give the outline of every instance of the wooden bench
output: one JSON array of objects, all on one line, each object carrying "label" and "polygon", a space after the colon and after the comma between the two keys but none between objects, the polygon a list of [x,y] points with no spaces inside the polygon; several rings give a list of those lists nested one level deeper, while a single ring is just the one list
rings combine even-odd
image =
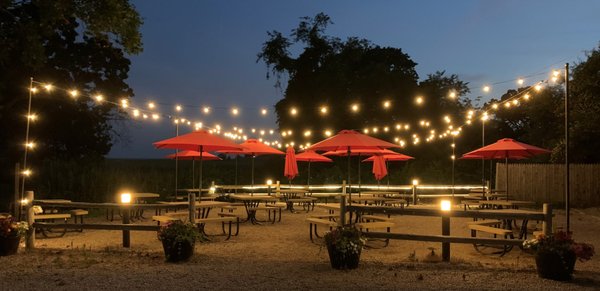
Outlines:
[{"label": "wooden bench", "polygon": [[176,217],[172,215],[156,215],[151,217],[153,221],[157,221],[157,223],[159,226],[161,222],[163,223],[167,223],[177,221],[184,221],[180,218]]},{"label": "wooden bench", "polygon": [[[34,214],[34,222],[38,220],[48,220],[53,221],[56,219],[63,219],[66,224],[69,218],[71,218],[71,214],[63,213],[55,213],[51,214]],[[55,236],[49,236],[49,233],[52,232],[52,229],[46,229],[42,227],[39,228],[43,236],[47,238],[52,237],[61,237],[65,235],[67,231],[66,227],[65,229],[64,229],[59,233]]]},{"label": "wooden bench", "polygon": [[[89,211],[84,209],[73,209],[69,211],[72,216],[74,219],[74,223],[77,224],[78,218],[79,217],[81,225],[82,223],[83,225],[83,220],[84,216],[89,214]],[[82,229],[77,229],[74,231],[81,232],[84,230]]]},{"label": "wooden bench", "polygon": [[307,212],[311,210],[314,210],[314,205],[318,198],[314,197],[304,197],[300,198],[292,198],[286,199],[287,205],[288,210],[294,212],[294,209],[293,204],[295,203],[301,205],[302,205],[303,209]]},{"label": "wooden bench", "polygon": [[392,218],[373,215],[361,215],[360,217],[362,222],[379,221],[391,222],[392,220]]},{"label": "wooden bench", "polygon": [[313,237],[313,233],[317,238],[321,238],[318,233],[317,230],[317,226],[320,225],[327,227],[329,227],[330,230],[338,226],[338,223],[334,221],[329,220],[320,218],[308,217],[305,221],[309,223],[309,235],[311,242],[314,242]]},{"label": "wooden bench", "polygon": [[[513,231],[511,230],[477,224],[468,224],[467,226],[471,231],[471,236],[476,237],[477,231],[486,233],[493,234],[494,238],[500,236],[506,239],[511,238],[509,239],[514,239]],[[499,254],[502,256],[511,250],[512,250],[513,246],[511,245],[504,245],[501,251],[495,253]],[[475,249],[483,254],[483,249],[488,247],[485,245],[473,244]]]},{"label": "wooden bench", "polygon": [[332,221],[336,221],[336,219],[340,217],[339,216],[338,214],[320,214],[318,215],[311,215],[310,218],[328,219],[328,220]]},{"label": "wooden bench", "polygon": [[[205,218],[195,219],[196,224],[198,225],[199,229],[202,234],[207,235],[204,229],[206,223],[213,222],[221,222],[222,230],[223,234],[228,236],[225,240],[229,240],[232,235],[232,228],[232,223],[235,223],[236,227],[236,231],[233,235],[236,236],[239,234],[239,224],[240,220],[238,216],[229,216],[225,215],[225,216],[214,217],[210,218]],[[225,231],[225,226],[226,222],[228,225],[228,232]]]},{"label": "wooden bench", "polygon": [[[396,224],[392,222],[388,220],[389,221],[383,221],[363,222],[359,222],[354,225],[362,231],[364,229],[368,232],[370,228],[371,229],[385,229],[389,233],[392,227]],[[370,241],[381,241],[385,244],[382,245],[377,247],[386,247],[389,243],[389,239],[370,239]],[[364,245],[367,247],[371,248],[375,248],[375,246],[371,245]],[[382,218],[380,217],[371,215],[372,218]],[[365,215],[361,216],[364,217]]]},{"label": "wooden bench", "polygon": [[498,220],[479,220],[477,221],[471,221],[466,223],[469,225],[480,225],[489,226],[500,227],[500,226],[502,223],[502,221]]}]

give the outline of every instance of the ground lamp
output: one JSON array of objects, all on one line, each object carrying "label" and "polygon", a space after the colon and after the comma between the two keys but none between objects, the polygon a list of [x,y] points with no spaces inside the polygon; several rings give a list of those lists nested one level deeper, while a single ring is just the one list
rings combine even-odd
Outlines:
[{"label": "ground lamp", "polygon": [[412,182],[412,187],[413,201],[413,205],[416,205],[417,201],[417,187],[419,183],[419,180],[417,179],[413,179]]},{"label": "ground lamp", "polygon": [[[450,210],[451,212],[452,204],[450,200],[442,200],[440,204],[440,208],[442,212],[442,235],[445,236],[449,236],[450,234],[450,218],[447,214]],[[448,242],[443,242],[442,245],[442,257],[443,261],[449,261],[450,259],[450,243]]]},{"label": "ground lamp", "polygon": [[[132,201],[132,194],[127,192],[125,193],[121,193],[120,196],[120,200],[121,204],[126,205],[130,204]],[[130,247],[130,231],[128,230],[123,230],[122,233],[123,247],[128,248]],[[129,224],[130,222],[130,209],[129,207],[125,207],[122,212],[122,219],[123,217],[122,223],[125,224]]]}]

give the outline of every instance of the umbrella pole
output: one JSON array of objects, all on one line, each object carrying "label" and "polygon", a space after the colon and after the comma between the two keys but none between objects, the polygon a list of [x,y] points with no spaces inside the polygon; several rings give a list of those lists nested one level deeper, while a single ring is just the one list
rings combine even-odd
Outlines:
[{"label": "umbrella pole", "polygon": [[201,198],[202,184],[202,178],[203,156],[202,158],[203,152],[203,147],[201,144],[200,149],[200,158],[199,175],[199,191],[199,196],[198,196],[201,202],[200,196]]},{"label": "umbrella pole", "polygon": [[506,186],[506,199],[508,202],[509,193],[508,189],[509,185],[508,178],[508,157],[506,157],[505,160],[505,170],[506,182],[505,180]]},{"label": "umbrella pole", "polygon": [[253,153],[252,158],[252,169],[251,174],[252,172],[251,177],[251,193],[253,196],[254,190],[254,164],[255,156]]},{"label": "umbrella pole", "polygon": [[195,172],[195,159],[192,159],[192,189],[196,188],[195,187],[195,178],[194,180]]},{"label": "umbrella pole", "polygon": [[310,170],[311,162],[309,159],[308,163],[308,167],[307,180],[307,189],[310,193]]},{"label": "umbrella pole", "polygon": [[234,193],[238,194],[237,193],[238,177],[238,159],[239,155],[236,155],[235,158],[235,170],[234,181],[236,188],[235,186]]},{"label": "umbrella pole", "polygon": [[[387,179],[387,187],[388,189],[386,190],[389,190],[390,182],[389,176],[390,176],[388,172]],[[384,161],[386,162],[386,167],[388,170],[389,172],[389,164],[388,160]]]},{"label": "umbrella pole", "polygon": [[176,150],[175,163],[175,201],[177,201],[178,196],[177,192],[178,194],[178,152],[180,151]]},{"label": "umbrella pole", "polygon": [[361,195],[361,166],[360,162],[361,154],[359,154],[358,157],[358,190],[359,198]]},{"label": "umbrella pole", "polygon": [[348,167],[347,171],[348,187],[349,200],[348,202],[351,206],[351,192],[352,194],[351,187],[351,182],[350,177],[351,179],[350,168],[351,162],[350,158],[351,150],[350,152],[350,147],[348,147],[347,152],[347,161]]}]

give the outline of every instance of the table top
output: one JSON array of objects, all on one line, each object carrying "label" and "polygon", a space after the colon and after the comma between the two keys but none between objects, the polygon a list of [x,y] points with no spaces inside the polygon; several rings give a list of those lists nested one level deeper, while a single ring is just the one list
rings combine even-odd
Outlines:
[{"label": "table top", "polygon": [[480,199],[479,204],[491,205],[510,206],[531,206],[536,204],[536,203],[532,201],[528,201],[508,200],[481,200]]},{"label": "table top", "polygon": [[340,210],[340,204],[338,203],[331,203],[327,204],[318,204],[316,205],[317,207],[329,210]]},{"label": "table top", "polygon": [[505,213],[524,214],[542,214],[542,212],[540,211],[529,210],[517,209],[485,209],[479,210],[471,210],[469,211],[474,211],[490,213]]},{"label": "table top", "polygon": [[307,193],[310,191],[303,189],[278,189],[280,190],[275,189],[271,192],[280,193]]},{"label": "table top", "polygon": [[385,201],[390,200],[390,198],[382,197],[366,197],[364,196],[358,197],[355,196],[350,199],[353,201]]},{"label": "table top", "polygon": [[159,198],[160,196],[160,194],[154,193],[131,193],[132,198]]},{"label": "table top", "polygon": [[265,195],[259,195],[239,194],[231,194],[230,197],[237,200],[244,201],[278,201],[279,199],[278,197]]},{"label": "table top", "polygon": [[[232,204],[228,202],[218,201],[204,201],[200,202],[196,201],[195,206],[198,208],[207,208],[218,207],[230,205]],[[189,203],[187,202],[169,202],[161,201],[160,204],[170,205],[177,206],[182,206],[189,205]]]},{"label": "table top", "polygon": [[34,201],[44,203],[69,203],[73,202],[71,200],[61,199],[37,199]]},{"label": "table top", "polygon": [[360,191],[361,195],[388,195],[400,193],[398,191],[394,191],[386,190],[384,191]]}]

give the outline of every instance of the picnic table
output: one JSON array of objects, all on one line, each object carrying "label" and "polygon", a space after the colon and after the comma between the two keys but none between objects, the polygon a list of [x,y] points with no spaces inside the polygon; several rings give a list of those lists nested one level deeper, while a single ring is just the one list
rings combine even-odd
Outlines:
[{"label": "picnic table", "polygon": [[478,202],[481,207],[482,208],[497,209],[508,208],[517,209],[522,206],[535,206],[536,204],[535,202],[531,201],[508,200],[507,200],[481,200]]},{"label": "picnic table", "polygon": [[286,203],[286,209],[293,213],[296,213],[296,210],[294,208],[294,203],[298,203],[302,204],[304,210],[309,211],[314,208],[314,202],[319,198],[307,196],[308,190],[300,189],[279,189],[275,191],[277,195],[281,195]]},{"label": "picnic table", "polygon": [[[260,195],[238,194],[233,194],[229,196],[234,200],[243,201],[244,205],[247,215],[246,219],[241,222],[249,221],[253,224],[261,224],[259,220],[256,217],[256,212],[260,207],[260,203],[264,202],[267,208],[267,203],[271,202],[273,203],[279,201],[278,197],[266,195]],[[275,211],[275,209],[273,206],[272,210]],[[270,218],[270,210],[269,212],[269,220]],[[275,220],[273,217],[273,224]],[[268,211],[269,209],[264,208]]]}]

